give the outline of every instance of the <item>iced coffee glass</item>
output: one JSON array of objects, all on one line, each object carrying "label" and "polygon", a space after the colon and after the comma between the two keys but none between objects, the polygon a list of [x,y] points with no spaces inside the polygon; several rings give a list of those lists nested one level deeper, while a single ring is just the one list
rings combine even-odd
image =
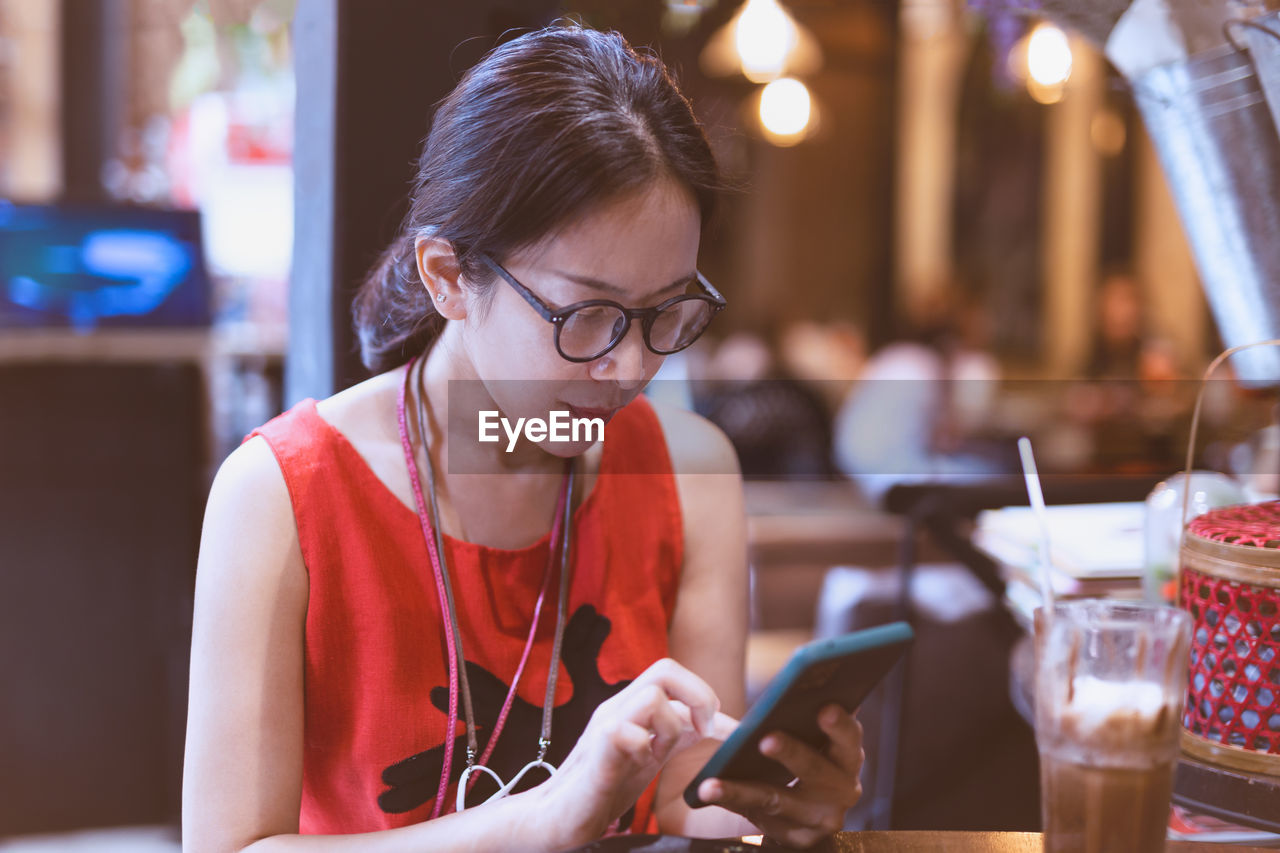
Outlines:
[{"label": "iced coffee glass", "polygon": [[1057,604],[1050,619],[1037,612],[1036,735],[1041,765],[1042,811],[1046,853],[1160,853],[1164,849],[1187,673],[1191,623],[1188,613],[1158,604],[1093,600],[1080,600]]}]

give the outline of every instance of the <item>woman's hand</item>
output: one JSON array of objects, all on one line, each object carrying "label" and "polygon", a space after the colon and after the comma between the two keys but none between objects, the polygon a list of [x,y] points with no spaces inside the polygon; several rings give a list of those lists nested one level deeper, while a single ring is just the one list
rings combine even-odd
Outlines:
[{"label": "woman's hand", "polygon": [[843,828],[844,813],[859,801],[862,791],[859,776],[865,756],[862,746],[862,727],[855,717],[833,704],[819,713],[819,724],[831,741],[825,754],[781,732],[772,732],[760,741],[761,752],[785,766],[796,779],[788,788],[750,782],[708,779],[699,786],[699,795],[703,800],[743,815],[771,838],[787,846],[809,847]]},{"label": "woman's hand", "polygon": [[557,825],[548,831],[566,840],[571,847],[595,840],[634,803],[672,755],[705,737],[722,736],[728,727],[722,723],[717,695],[702,679],[673,660],[665,658],[653,664],[624,689],[597,707],[578,742],[552,778],[528,793],[539,793],[538,810]]}]

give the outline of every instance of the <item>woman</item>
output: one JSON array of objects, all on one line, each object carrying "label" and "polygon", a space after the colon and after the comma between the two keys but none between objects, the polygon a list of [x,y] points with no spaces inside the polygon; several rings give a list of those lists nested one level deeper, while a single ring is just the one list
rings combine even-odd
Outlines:
[{"label": "woman", "polygon": [[[636,55],[619,36],[566,27],[531,33],[496,49],[463,79],[436,113],[402,231],[356,299],[356,321],[371,379],[321,402],[305,401],[257,431],[223,464],[210,493],[198,570],[184,795],[184,843],[189,850],[558,850],[584,844],[609,831],[656,831],[713,837],[763,831],[787,843],[809,845],[833,831],[860,793],[861,729],[843,711],[822,717],[834,745],[823,755],[779,734],[765,742],[800,781],[789,788],[706,780],[699,792],[718,806],[692,811],[681,792],[742,711],[747,601],[742,491],[735,458],[723,435],[692,413],[659,409],[637,396],[664,359],[699,336],[724,301],[695,271],[699,239],[718,185],[706,138],[660,62]],[[511,427],[557,411],[609,423],[603,440],[537,441]],[[484,417],[500,440],[482,441]]]}]

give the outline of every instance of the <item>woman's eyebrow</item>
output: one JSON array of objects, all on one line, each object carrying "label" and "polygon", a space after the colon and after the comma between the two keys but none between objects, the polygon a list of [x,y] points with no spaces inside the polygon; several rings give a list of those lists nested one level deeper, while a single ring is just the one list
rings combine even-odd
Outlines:
[{"label": "woman's eyebrow", "polygon": [[[557,275],[565,279],[593,289],[622,296],[630,295],[626,289],[608,283],[591,277],[560,271],[555,271]],[[692,282],[696,280],[696,272],[691,272],[641,299],[649,299],[680,287],[686,287]]]}]

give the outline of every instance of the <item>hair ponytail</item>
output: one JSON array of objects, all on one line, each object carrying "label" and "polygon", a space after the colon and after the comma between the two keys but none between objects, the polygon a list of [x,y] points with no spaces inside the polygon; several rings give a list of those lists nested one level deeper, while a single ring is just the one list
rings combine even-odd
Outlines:
[{"label": "hair ponytail", "polygon": [[359,291],[354,304],[355,325],[364,365],[375,373],[386,371],[406,362],[414,355],[426,351],[444,329],[445,320],[436,310],[418,274],[413,238],[401,232],[381,255]]}]

